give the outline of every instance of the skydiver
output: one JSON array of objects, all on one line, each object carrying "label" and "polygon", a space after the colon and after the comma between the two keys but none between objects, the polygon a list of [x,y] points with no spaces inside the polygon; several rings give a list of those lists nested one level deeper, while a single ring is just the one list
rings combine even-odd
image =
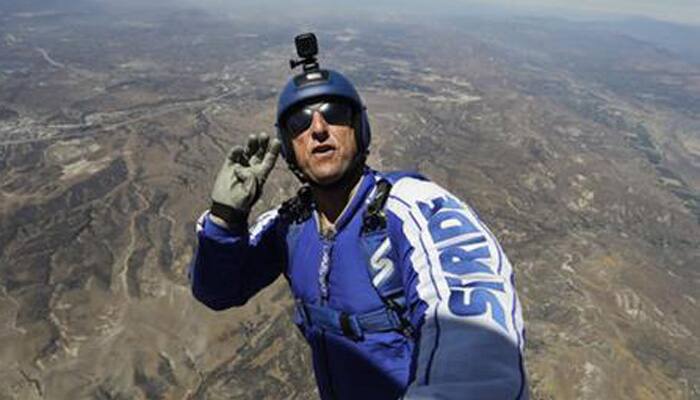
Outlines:
[{"label": "skydiver", "polygon": [[[417,174],[406,172],[383,173],[366,166],[371,136],[366,108],[352,83],[339,72],[320,68],[316,59],[317,47],[313,34],[297,36],[297,50],[302,60],[292,62],[292,68],[302,64],[304,71],[290,79],[279,96],[276,121],[277,139],[253,134],[245,147],[235,146],[229,153],[213,184],[211,208],[197,221],[198,246],[189,272],[194,297],[215,311],[240,306],[283,274],[295,299],[295,322],[312,349],[314,371],[321,399],[527,399],[528,391],[523,364],[523,319],[514,286],[513,269],[496,239],[472,209],[440,186]],[[248,215],[280,153],[303,185],[295,197],[261,215],[251,230],[248,226]]]}]

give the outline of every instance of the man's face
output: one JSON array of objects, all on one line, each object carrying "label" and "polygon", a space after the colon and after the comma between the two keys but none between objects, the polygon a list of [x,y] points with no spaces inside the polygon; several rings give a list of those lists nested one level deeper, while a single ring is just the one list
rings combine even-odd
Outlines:
[{"label": "man's face", "polygon": [[309,179],[319,184],[329,184],[339,180],[351,166],[357,151],[354,128],[349,124],[330,124],[319,110],[312,110],[311,125],[291,139],[298,167]]}]

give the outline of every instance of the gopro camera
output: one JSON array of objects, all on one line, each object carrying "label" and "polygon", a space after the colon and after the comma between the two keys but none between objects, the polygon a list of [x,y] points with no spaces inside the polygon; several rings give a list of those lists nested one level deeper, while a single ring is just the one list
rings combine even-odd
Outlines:
[{"label": "gopro camera", "polygon": [[305,33],[299,35],[295,37],[295,44],[298,56],[305,59],[315,57],[318,53],[318,46],[316,36],[312,33]]},{"label": "gopro camera", "polygon": [[302,59],[298,60],[290,59],[290,68],[293,69],[302,64],[304,71],[318,70],[319,66],[316,57],[318,53],[318,45],[316,37],[312,32],[301,34],[295,37],[295,43],[297,54]]}]

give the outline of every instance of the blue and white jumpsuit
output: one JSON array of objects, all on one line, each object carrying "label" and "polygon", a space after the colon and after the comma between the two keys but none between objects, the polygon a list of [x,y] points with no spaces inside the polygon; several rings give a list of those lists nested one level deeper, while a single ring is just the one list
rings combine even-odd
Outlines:
[{"label": "blue and white jumpsuit", "polygon": [[322,399],[472,399],[487,400],[526,399],[528,394],[523,363],[524,331],[520,304],[515,291],[512,267],[494,236],[471,208],[434,183],[417,177],[406,176],[393,183],[385,208],[387,238],[368,254],[360,238],[365,211],[373,196],[381,174],[367,168],[351,201],[336,222],[334,236],[326,238],[319,233],[317,214],[313,209],[308,218],[293,224],[280,217],[279,208],[263,213],[251,230],[242,225],[229,231],[213,223],[206,214],[199,220],[197,230],[198,244],[190,272],[193,295],[211,309],[220,310],[242,305],[281,274],[286,277],[299,309],[335,310],[354,321],[386,308],[386,302],[375,288],[383,282],[396,281],[402,290],[403,316],[410,329],[364,331],[354,323],[351,336],[346,330],[328,329],[338,318],[325,325],[316,323],[303,315],[296,320],[312,350],[314,371]]}]

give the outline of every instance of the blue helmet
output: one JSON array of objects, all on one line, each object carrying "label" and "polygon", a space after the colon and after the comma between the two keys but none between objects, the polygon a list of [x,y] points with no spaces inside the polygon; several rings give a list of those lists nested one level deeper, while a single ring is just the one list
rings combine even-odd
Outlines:
[{"label": "blue helmet", "polygon": [[281,153],[294,173],[300,176],[291,144],[291,137],[285,132],[284,121],[285,116],[296,107],[323,98],[335,98],[347,101],[351,104],[354,110],[354,123],[353,123],[358,151],[355,161],[364,161],[368,152],[371,137],[371,133],[366,108],[353,84],[344,75],[332,70],[313,69],[305,71],[289,80],[279,96],[276,121],[277,133],[282,144]]}]

